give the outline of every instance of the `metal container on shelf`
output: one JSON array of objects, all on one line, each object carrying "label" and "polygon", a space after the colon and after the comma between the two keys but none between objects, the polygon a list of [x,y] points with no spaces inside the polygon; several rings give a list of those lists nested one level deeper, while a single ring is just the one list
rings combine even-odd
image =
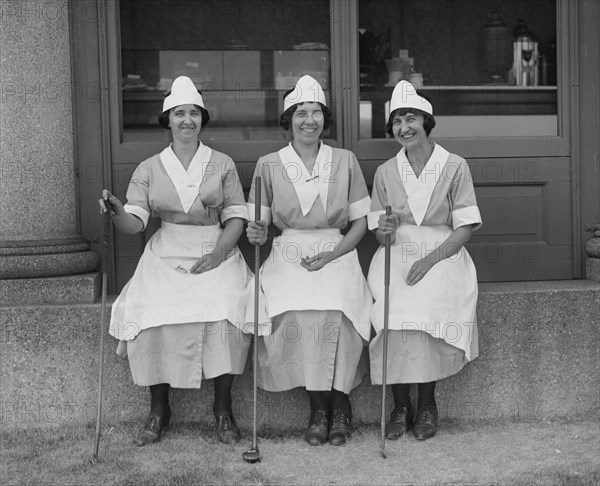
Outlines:
[{"label": "metal container on shelf", "polygon": [[499,11],[494,11],[489,15],[489,20],[481,30],[480,35],[480,44],[479,48],[480,62],[482,70],[491,75],[491,82],[497,84],[506,83],[508,71],[511,67],[513,61],[512,44],[511,42],[512,38],[509,28]]},{"label": "metal container on shelf", "polygon": [[513,49],[513,66],[512,71],[514,83],[518,86],[526,87],[539,85],[539,76],[538,63],[539,59],[538,42],[535,35],[528,29],[524,21],[520,19],[514,30]]}]

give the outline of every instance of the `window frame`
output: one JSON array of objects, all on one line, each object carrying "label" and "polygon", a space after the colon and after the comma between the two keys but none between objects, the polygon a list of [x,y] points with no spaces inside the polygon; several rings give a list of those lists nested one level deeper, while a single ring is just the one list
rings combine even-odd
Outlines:
[{"label": "window frame", "polygon": [[[576,17],[576,3],[568,0],[557,0],[557,135],[545,136],[501,137],[433,137],[450,152],[457,153],[466,158],[515,157],[550,157],[571,155],[571,131],[573,123],[573,114],[569,107],[574,106],[570,97],[571,63],[565,61],[577,52],[573,49],[571,29],[576,32],[574,24]],[[348,51],[350,79],[344,90],[350,93],[347,119],[351,125],[346,147],[354,152],[363,163],[386,160],[394,156],[398,150],[397,142],[392,139],[359,139],[359,104],[360,94],[359,77],[358,40],[359,14],[359,0],[349,0],[347,12],[348,17],[344,20],[352,30],[350,41],[344,47]]]},{"label": "window frame", "polygon": [[[123,141],[122,118],[123,100],[120,82],[122,78],[121,61],[120,12],[119,0],[107,0],[99,3],[99,8],[106,21],[106,45],[107,71],[106,76],[112,97],[109,113],[110,136],[112,143],[112,160],[118,163],[140,161],[160,152],[165,146],[164,140],[150,141]],[[210,142],[211,148],[228,154],[236,163],[255,162],[260,156],[280,149],[285,144],[280,140],[237,140],[231,141],[215,140]],[[336,92],[335,87],[342,84],[340,77],[344,71],[342,62],[344,46],[340,39],[340,28],[344,25],[340,22],[338,13],[343,9],[344,0],[330,0],[330,52],[332,93]],[[338,99],[334,106],[335,132],[336,139],[329,139],[325,142],[334,146],[344,146],[344,141],[342,103]]]}]

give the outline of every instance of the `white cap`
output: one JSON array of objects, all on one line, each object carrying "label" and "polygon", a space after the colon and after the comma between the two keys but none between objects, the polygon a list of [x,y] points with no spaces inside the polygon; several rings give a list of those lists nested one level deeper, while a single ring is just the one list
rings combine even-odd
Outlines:
[{"label": "white cap", "polygon": [[418,95],[414,86],[409,81],[401,80],[394,88],[390,102],[390,113],[400,108],[413,108],[418,109],[431,115],[433,115],[433,108],[430,102]]},{"label": "white cap", "polygon": [[163,106],[163,113],[174,107],[187,104],[199,105],[201,108],[205,108],[202,97],[194,84],[190,78],[186,76],[179,76],[174,81],[171,88],[171,93],[164,99]]},{"label": "white cap", "polygon": [[320,84],[312,77],[308,75],[303,75],[297,82],[294,90],[287,95],[284,99],[284,111],[297,104],[305,102],[318,102],[326,106],[326,101],[324,92]]}]

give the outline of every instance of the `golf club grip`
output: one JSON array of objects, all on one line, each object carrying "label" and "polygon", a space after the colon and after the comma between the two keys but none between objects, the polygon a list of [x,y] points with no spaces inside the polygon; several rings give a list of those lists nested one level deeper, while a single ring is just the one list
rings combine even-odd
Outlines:
[{"label": "golf club grip", "polygon": [[259,221],[261,218],[261,176],[256,176],[254,180],[255,192],[255,221]]}]

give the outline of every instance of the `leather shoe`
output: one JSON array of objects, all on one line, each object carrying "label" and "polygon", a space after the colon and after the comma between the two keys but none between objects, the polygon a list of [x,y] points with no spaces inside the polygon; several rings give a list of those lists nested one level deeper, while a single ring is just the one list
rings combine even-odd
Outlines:
[{"label": "leather shoe", "polygon": [[331,425],[329,431],[329,437],[328,437],[330,444],[338,446],[340,445],[344,445],[351,436],[353,431],[351,424],[351,412],[344,410],[333,410],[332,414]]},{"label": "leather shoe", "polygon": [[396,407],[391,413],[390,420],[387,429],[386,437],[391,440],[397,440],[411,430],[413,426],[413,409],[411,403],[407,404],[404,404],[399,407]]},{"label": "leather shoe", "polygon": [[169,427],[171,412],[169,407],[163,416],[150,413],[144,425],[133,440],[134,444],[140,447],[156,442],[160,442],[163,429]]},{"label": "leather shoe", "polygon": [[428,405],[421,410],[417,412],[413,433],[416,439],[421,440],[425,440],[431,438],[436,434],[438,425],[438,411],[435,403]]},{"label": "leather shoe", "polygon": [[217,435],[220,442],[227,444],[234,444],[240,441],[240,431],[233,416],[230,413],[225,415],[215,415],[217,426]]},{"label": "leather shoe", "polygon": [[304,434],[304,439],[309,445],[316,446],[324,444],[328,438],[329,421],[328,412],[324,410],[316,410],[311,412],[309,423],[309,425]]}]

